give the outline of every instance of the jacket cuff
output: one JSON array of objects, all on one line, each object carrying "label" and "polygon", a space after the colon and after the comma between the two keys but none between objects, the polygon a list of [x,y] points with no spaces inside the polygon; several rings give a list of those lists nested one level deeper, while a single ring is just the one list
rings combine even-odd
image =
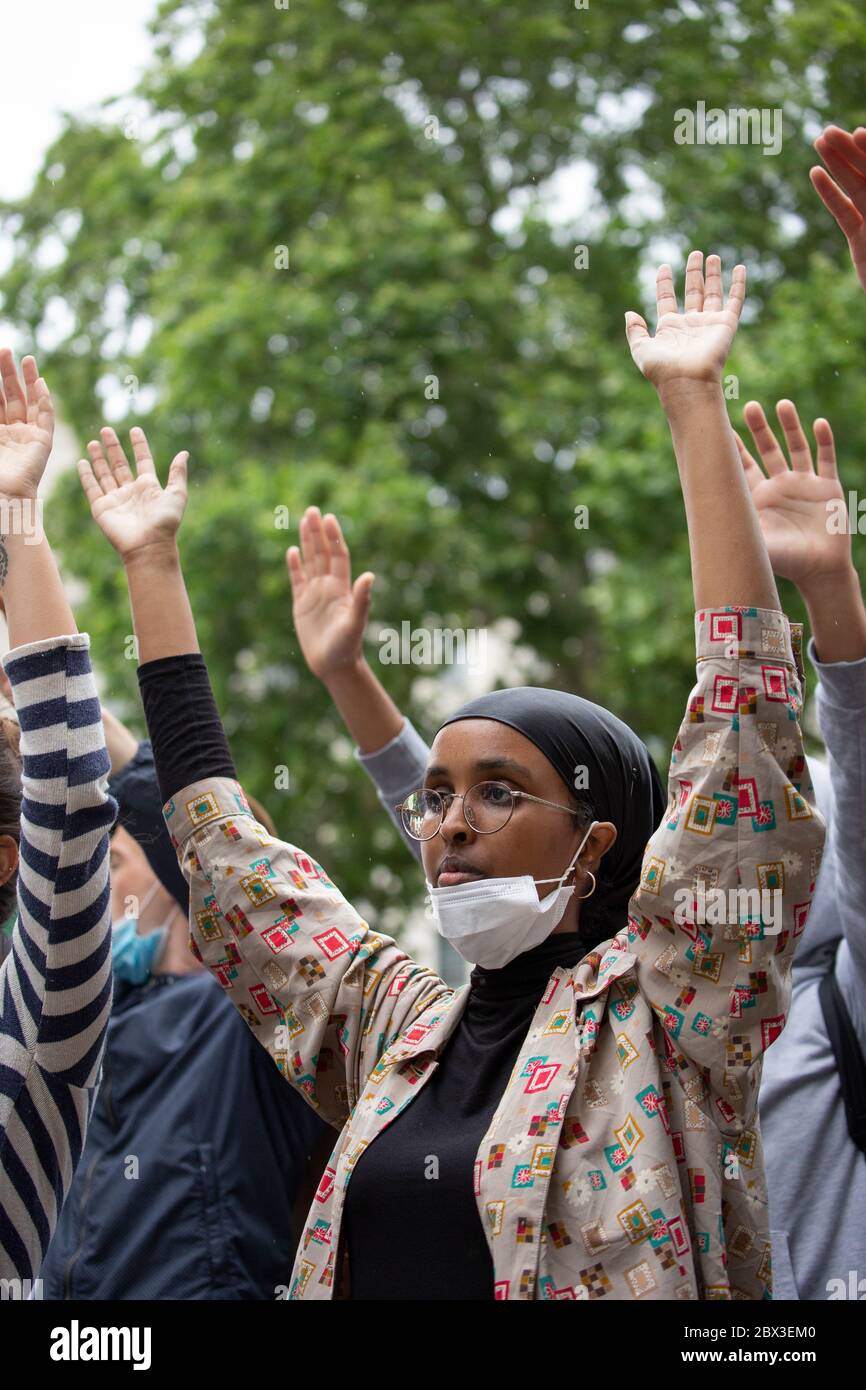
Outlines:
[{"label": "jacket cuff", "polygon": [[426,767],[429,747],[408,718],[404,718],[403,728],[391,741],[373,753],[364,754],[356,747],[354,751],[355,757],[375,783],[384,801],[397,803],[419,786],[419,767]]},{"label": "jacket cuff", "polygon": [[76,648],[88,650],[90,646],[89,633],[71,633],[37,640],[33,642],[19,645],[9,650],[2,659],[3,665],[11,680],[14,674],[9,668],[11,663],[38,653],[51,651],[61,648]]},{"label": "jacket cuff", "polygon": [[802,680],[802,624],[791,623],[780,610],[726,606],[721,608],[701,610],[695,616],[697,660],[714,659],[752,659],[781,663],[796,668]]},{"label": "jacket cuff", "polygon": [[809,659],[820,680],[821,702],[841,708],[846,712],[866,711],[866,658],[851,662],[841,661],[832,663],[822,662],[817,657],[814,637],[810,637],[807,648]]},{"label": "jacket cuff", "polygon": [[[185,787],[163,805],[163,815],[175,850],[179,852],[192,834],[211,822],[243,816],[257,820],[239,782],[228,778],[217,777],[198,780]],[[229,841],[232,837],[230,823],[222,828]]]}]

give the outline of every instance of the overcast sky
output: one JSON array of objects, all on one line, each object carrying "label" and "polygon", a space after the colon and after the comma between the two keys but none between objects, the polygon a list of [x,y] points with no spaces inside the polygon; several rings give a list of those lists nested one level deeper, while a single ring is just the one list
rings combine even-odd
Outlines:
[{"label": "overcast sky", "polygon": [[46,149],[59,132],[63,111],[82,112],[105,97],[128,93],[146,64],[152,44],[144,26],[157,9],[157,0],[10,0],[5,0],[2,17],[3,71],[0,100],[5,132],[0,183],[3,198],[19,197],[28,192]]}]

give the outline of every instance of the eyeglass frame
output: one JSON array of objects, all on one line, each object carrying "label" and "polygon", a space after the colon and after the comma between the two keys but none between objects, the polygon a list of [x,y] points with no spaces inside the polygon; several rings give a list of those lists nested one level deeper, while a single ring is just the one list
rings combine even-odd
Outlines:
[{"label": "eyeglass frame", "polygon": [[[406,832],[420,843],[432,840],[440,831],[455,799],[463,800],[477,787],[489,784],[502,787],[509,792],[512,798],[511,807],[508,818],[499,826],[492,830],[482,830],[472,825],[464,815],[464,819],[471,830],[478,834],[495,834],[509,823],[513,815],[515,807],[515,798],[533,801],[567,813],[572,816],[576,814],[575,808],[567,807],[510,787],[506,783],[493,779],[482,779],[467,790],[465,794],[451,792],[445,793],[423,787],[413,790],[394,810],[399,813]],[[415,837],[405,824],[402,814],[406,799],[421,792],[435,792],[443,801],[448,797],[448,804],[441,813],[440,823],[432,835],[425,837]]]}]

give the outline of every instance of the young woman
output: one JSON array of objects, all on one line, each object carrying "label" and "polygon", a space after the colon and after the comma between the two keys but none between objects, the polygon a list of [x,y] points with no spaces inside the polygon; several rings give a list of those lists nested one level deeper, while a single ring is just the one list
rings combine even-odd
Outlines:
[{"label": "young woman", "polygon": [[78,1161],[100,1070],[111,1001],[111,924],[108,873],[108,836],[117,808],[106,789],[109,765],[86,634],[78,634],[41,522],[37,490],[51,450],[55,412],[33,357],[23,358],[23,388],[8,348],[0,351],[0,577],[12,650],[3,658],[20,723],[20,773],[15,750],[5,750],[0,767],[0,909],[3,919],[18,905],[10,951],[0,967],[0,1277],[30,1280],[36,1276]]},{"label": "young woman", "polygon": [[[328,1299],[338,1286],[359,1298],[763,1298],[771,1292],[770,1253],[756,1097],[762,1054],[785,1024],[793,945],[806,920],[824,825],[813,812],[800,755],[801,678],[725,410],[720,378],[744,297],[745,270],[738,266],[725,304],[718,258],[691,253],[683,314],[678,312],[670,268],[659,270],[657,335],[634,313],[626,320],[636,364],[657,387],[670,421],[688,518],[697,614],[698,678],[673,752],[668,809],[660,814],[647,754],[633,734],[605,711],[560,691],[499,691],[459,710],[437,733],[424,786],[406,810],[408,828],[418,837],[441,928],[483,965],[481,994],[453,990],[361,919],[315,860],[294,845],[270,838],[250,814],[216,714],[174,542],[186,501],[185,456],[175,458],[163,491],[140,430],[131,436],[139,470],[135,477],[112,430],[79,469],[96,521],[124,559],[141,658],[140,683],[169,825],[190,887],[193,943],[284,1074],[341,1133],[309,1214],[293,1273],[290,1297]],[[586,954],[579,927],[596,891],[612,926],[607,948]],[[778,931],[740,902],[739,888],[776,893]],[[694,895],[711,886],[731,906],[705,922]],[[588,767],[591,816],[573,797],[574,768]]]}]

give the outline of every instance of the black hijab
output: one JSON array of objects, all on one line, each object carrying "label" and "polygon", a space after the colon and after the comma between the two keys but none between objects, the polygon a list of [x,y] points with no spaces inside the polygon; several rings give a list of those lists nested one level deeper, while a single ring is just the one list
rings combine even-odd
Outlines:
[{"label": "black hijab", "polygon": [[[465,704],[438,727],[469,718],[488,718],[512,727],[536,745],[560,775],[572,796],[589,800],[596,820],[612,822],[618,830],[617,841],[602,860],[596,890],[581,906],[580,931],[588,950],[616,934],[626,923],[628,902],[638,885],[645,846],[665,813],[667,801],[659,774],[645,745],[626,724],[602,707],[573,694],[540,687],[520,687],[488,693]],[[585,792],[574,786],[579,767],[586,767]]]}]

